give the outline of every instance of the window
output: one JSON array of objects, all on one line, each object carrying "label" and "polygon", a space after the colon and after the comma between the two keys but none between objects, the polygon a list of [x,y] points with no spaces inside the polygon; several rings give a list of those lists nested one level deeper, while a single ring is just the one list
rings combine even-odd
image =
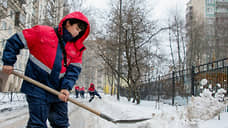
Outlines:
[{"label": "window", "polygon": [[208,24],[213,24],[214,22],[214,20],[212,19],[208,19]]},{"label": "window", "polygon": [[208,14],[214,14],[214,8],[212,7],[208,7],[207,10]]},{"label": "window", "polygon": [[218,8],[217,7],[217,12],[223,13],[228,11],[227,10],[226,8],[220,8],[222,7]]},{"label": "window", "polygon": [[12,19],[14,19],[14,11],[12,10],[10,10],[10,14],[9,14]]},{"label": "window", "polygon": [[6,40],[3,39],[2,42],[2,48],[6,47],[5,46]]},{"label": "window", "polygon": [[25,16],[21,13],[20,12],[19,19],[20,23],[25,24],[25,20],[26,20]]},{"label": "window", "polygon": [[5,21],[2,21],[1,29],[4,30],[5,30],[7,25]]},{"label": "window", "polygon": [[214,0],[208,0],[208,2],[207,0],[208,4],[213,4],[214,2]]},{"label": "window", "polygon": [[14,19],[15,23],[15,26],[19,26],[19,24],[20,12],[16,12],[15,15],[15,21]]},{"label": "window", "polygon": [[1,3],[2,3],[4,8],[7,8],[7,0],[2,0]]},{"label": "window", "polygon": [[12,33],[12,27],[10,25],[8,29],[8,34],[11,35]]}]

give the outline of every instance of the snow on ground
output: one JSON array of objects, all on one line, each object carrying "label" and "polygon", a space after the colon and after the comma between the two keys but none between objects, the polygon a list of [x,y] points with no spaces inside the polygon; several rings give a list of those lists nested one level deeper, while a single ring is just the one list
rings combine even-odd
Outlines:
[{"label": "snow on ground", "polygon": [[[115,96],[106,95],[102,94],[102,99],[96,98],[90,103],[88,102],[89,98],[88,96],[84,99],[78,98],[77,101],[88,106],[93,109],[111,117],[112,118],[118,120],[146,118],[152,118],[149,120],[137,123],[121,124],[115,124],[111,122],[105,120],[92,113],[77,106],[69,102],[69,108],[70,128],[135,128],[218,128],[218,123],[220,128],[228,128],[228,112],[225,112],[226,107],[223,103],[219,102],[212,97],[208,95],[207,91],[200,97],[195,97],[191,99],[189,104],[185,106],[171,106],[167,104],[160,103],[152,101],[141,101],[141,104],[137,105],[127,101],[127,99],[123,97],[120,98],[120,101],[117,101]],[[3,94],[0,94],[1,101],[0,102],[0,128],[21,128],[25,127],[28,118],[27,105],[26,100],[16,100],[12,102],[6,102],[6,99],[2,100]],[[70,96],[74,99],[74,94]],[[218,118],[220,114],[220,121]],[[219,114],[220,110],[222,112]],[[9,96],[4,96],[7,97],[9,98]]]}]

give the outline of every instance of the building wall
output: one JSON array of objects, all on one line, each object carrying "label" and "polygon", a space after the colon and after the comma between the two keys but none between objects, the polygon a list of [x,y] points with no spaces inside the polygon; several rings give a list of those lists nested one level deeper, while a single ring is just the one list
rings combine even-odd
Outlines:
[{"label": "building wall", "polygon": [[[197,63],[200,64],[210,62],[215,60],[224,58],[228,56],[227,52],[224,52],[228,50],[228,39],[225,33],[227,33],[228,29],[226,29],[226,26],[228,26],[228,1],[226,0],[190,0],[190,1],[187,5],[189,9],[191,5],[192,7],[192,20],[193,20],[195,24],[203,24],[202,30],[203,34],[202,38],[201,36],[202,41],[200,43],[198,47],[201,47],[201,51],[197,51],[201,54],[199,59],[197,60],[201,60]],[[190,22],[189,14],[186,14],[187,26]],[[192,44],[189,41],[191,35],[187,35],[188,44]],[[222,25],[217,23],[222,22],[224,23]],[[187,28],[187,32],[188,31],[192,30],[189,28]],[[219,26],[221,27],[219,30]],[[189,52],[188,55],[190,54]]]},{"label": "building wall", "polygon": [[205,16],[205,0],[192,0],[193,12],[193,16],[195,19],[196,20],[200,22],[204,22]]},{"label": "building wall", "polygon": [[[63,17],[63,13],[62,12],[64,8],[59,9],[61,8],[59,6],[63,5],[63,3],[67,1],[61,0],[24,0],[26,1],[20,0],[1,0],[0,3],[0,12],[1,10],[0,19],[0,56],[2,57],[3,50],[7,39],[13,35],[15,33],[21,31],[26,28],[29,28],[35,25],[40,24],[44,24],[45,14],[47,13],[47,9],[46,6],[48,2],[52,2],[53,8],[57,11],[52,13],[58,16],[53,19],[53,20],[55,24],[58,18],[58,20]],[[22,80],[17,77],[13,76],[15,75],[10,75],[5,85],[0,85],[5,87],[0,90],[1,91],[19,91],[21,86]],[[17,61],[14,66],[14,69],[19,72],[24,73],[27,60],[29,55],[29,51],[27,49],[23,49],[17,57]],[[0,63],[1,68],[3,64],[1,60]]]},{"label": "building wall", "polygon": [[[2,12],[5,13],[5,16],[0,17],[0,30],[1,28],[0,35],[0,56],[2,57],[3,50],[5,46],[6,42],[6,40],[10,37],[16,32],[22,30],[25,26],[25,20],[26,22],[25,16],[23,4],[18,1],[10,0],[5,0],[4,3],[0,3],[0,7],[1,5],[5,8],[5,11]],[[12,75],[10,75],[5,85],[3,86],[6,88],[2,88],[2,91],[9,91],[7,90],[17,91],[20,87],[22,80]],[[19,55],[17,56],[18,60],[23,60],[21,61],[17,61],[14,66],[14,69],[17,70],[21,70],[23,71],[24,69],[26,57],[26,50],[22,50],[21,53],[23,55]],[[4,65],[3,64],[1,60],[0,62],[0,66]]]}]

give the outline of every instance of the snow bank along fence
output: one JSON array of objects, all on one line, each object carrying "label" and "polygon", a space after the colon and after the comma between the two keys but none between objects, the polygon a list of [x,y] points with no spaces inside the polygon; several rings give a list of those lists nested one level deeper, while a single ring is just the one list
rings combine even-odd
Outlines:
[{"label": "snow bank along fence", "polygon": [[21,101],[25,101],[26,100],[25,95],[25,94],[17,92],[0,92],[0,105],[8,102]]},{"label": "snow bank along fence", "polygon": [[[218,87],[218,83],[220,86],[226,90],[228,90],[228,58],[224,58],[224,59],[219,60],[197,66],[192,66],[192,68],[183,70],[175,71],[169,74],[163,75],[165,76],[160,76],[156,78],[154,78],[153,82],[152,80],[148,80],[140,85],[140,93],[141,99],[148,100],[152,100],[166,103],[174,105],[182,105],[186,104],[191,96],[197,96],[203,90],[201,89],[200,88],[200,81],[203,79],[207,79],[208,83],[207,85],[211,85],[213,90],[217,91]],[[127,89],[121,87],[120,91],[120,95],[123,96],[127,96]]]}]

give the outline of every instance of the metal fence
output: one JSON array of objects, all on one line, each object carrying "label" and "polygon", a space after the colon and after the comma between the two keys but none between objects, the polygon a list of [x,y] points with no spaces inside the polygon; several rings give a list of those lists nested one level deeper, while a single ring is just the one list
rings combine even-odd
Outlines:
[{"label": "metal fence", "polygon": [[17,92],[0,92],[0,105],[8,102],[21,101],[25,101],[25,94]]},{"label": "metal fence", "polygon": [[[187,104],[189,99],[192,95],[196,96],[199,95],[202,90],[200,88],[200,81],[203,79],[207,79],[208,83],[207,85],[211,84],[213,89],[216,89],[218,83],[226,90],[228,89],[227,84],[228,86],[228,58],[226,58],[219,60],[215,61],[205,64],[197,66],[192,66],[192,68],[178,71],[162,76],[157,77],[156,80],[140,85],[140,95],[141,99],[145,100],[149,100],[162,102],[174,105],[182,105]],[[127,91],[125,88],[121,88],[120,91],[120,95],[123,96],[128,96]]]}]

